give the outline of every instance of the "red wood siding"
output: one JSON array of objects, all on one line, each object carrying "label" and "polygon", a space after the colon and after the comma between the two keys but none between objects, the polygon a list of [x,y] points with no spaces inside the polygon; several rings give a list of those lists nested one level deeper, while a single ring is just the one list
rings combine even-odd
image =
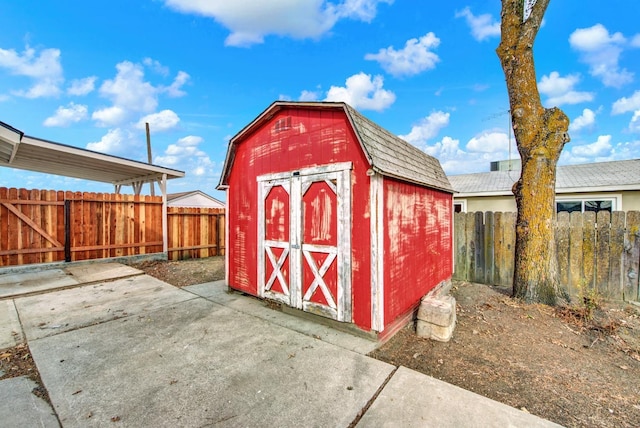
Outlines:
[{"label": "red wood siding", "polygon": [[451,277],[452,273],[452,195],[447,193],[385,178],[383,186],[384,190],[384,225],[385,229],[384,244],[384,313],[385,325],[388,325],[416,305],[422,296],[426,294],[440,282]]},{"label": "red wood siding", "polygon": [[228,179],[229,229],[229,282],[231,287],[253,294],[257,294],[257,233],[258,197],[256,177],[269,173],[295,171],[299,169],[342,162],[353,162],[352,179],[352,235],[352,276],[353,322],[362,328],[369,329],[371,324],[370,234],[369,215],[369,182],[366,171],[369,167],[344,112],[292,108],[280,111],[268,122],[238,144],[234,162]]}]

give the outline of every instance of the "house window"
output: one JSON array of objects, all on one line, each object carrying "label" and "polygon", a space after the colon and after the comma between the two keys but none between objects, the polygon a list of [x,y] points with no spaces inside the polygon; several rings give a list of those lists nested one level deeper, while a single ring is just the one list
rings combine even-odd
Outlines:
[{"label": "house window", "polygon": [[457,213],[466,212],[466,202],[465,200],[461,200],[459,201],[454,201],[453,203],[453,207],[454,213]]},{"label": "house window", "polygon": [[590,211],[594,212],[603,211],[607,211],[611,212],[616,209],[616,199],[612,198],[600,198],[596,199],[580,199],[556,200],[556,212],[585,212]]}]

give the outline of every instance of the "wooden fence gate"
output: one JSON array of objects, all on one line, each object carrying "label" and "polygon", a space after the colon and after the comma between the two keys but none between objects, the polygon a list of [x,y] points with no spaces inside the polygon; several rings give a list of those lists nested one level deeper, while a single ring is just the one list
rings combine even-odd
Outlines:
[{"label": "wooden fence gate", "polygon": [[[162,252],[163,237],[162,224],[162,197],[44,190],[10,189],[0,187],[0,266],[9,266],[62,261],[74,261],[156,253]],[[170,259],[207,257],[224,254],[225,216],[223,209],[189,208],[170,208],[168,210],[168,255]]]}]

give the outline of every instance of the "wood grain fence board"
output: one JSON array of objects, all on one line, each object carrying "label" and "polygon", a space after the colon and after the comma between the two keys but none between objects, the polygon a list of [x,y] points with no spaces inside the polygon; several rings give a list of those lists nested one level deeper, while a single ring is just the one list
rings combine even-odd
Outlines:
[{"label": "wood grain fence board", "polygon": [[494,215],[494,269],[493,267],[494,275],[491,283],[489,284],[496,285],[501,285],[501,277],[503,253],[504,232],[503,229],[503,219],[502,221],[503,213],[501,212],[495,212]]},{"label": "wood grain fence board", "polygon": [[484,257],[485,263],[485,275],[483,283],[488,284],[492,284],[493,282],[495,268],[494,267],[495,262],[494,253],[494,244],[495,240],[494,235],[495,225],[494,212],[485,212],[484,215],[485,226],[484,233],[484,247],[485,253]]},{"label": "wood grain fence board", "polygon": [[624,252],[625,212],[611,212],[611,222],[609,262],[609,267],[608,294],[609,299],[622,300],[624,295],[623,290],[623,276],[622,272]]},{"label": "wood grain fence board", "polygon": [[[57,206],[53,220],[55,223],[57,230],[57,236],[59,241],[62,242],[64,241],[65,231],[64,216],[65,218],[64,195],[65,193],[62,191],[56,191],[56,201],[62,203],[62,205]],[[56,257],[55,261],[64,261],[64,252],[58,253],[56,253]]]},{"label": "wood grain fence board", "polygon": [[569,267],[570,253],[570,234],[569,230],[570,222],[570,216],[568,212],[559,212],[556,220],[555,235],[559,278],[559,281],[562,287],[568,288],[570,283],[570,271]]},{"label": "wood grain fence board", "polygon": [[[30,227],[22,227],[22,224],[18,223],[19,248],[28,248],[30,244],[30,240],[31,230],[34,226],[39,227],[29,219],[30,211],[29,206],[20,204],[16,208],[15,212],[21,220],[28,224]],[[31,259],[30,254],[19,254],[19,264],[31,264]],[[18,189],[18,198],[21,200],[29,200],[29,191],[26,189]]]},{"label": "wood grain fence board", "polygon": [[568,293],[572,296],[577,296],[583,283],[583,216],[581,212],[574,212],[570,214],[570,238],[569,263],[570,281],[567,288]]},{"label": "wood grain fence board", "polygon": [[217,221],[217,239],[218,255],[226,255],[226,244],[227,246],[225,229],[226,221],[226,213],[223,213],[218,216]]},{"label": "wood grain fence board", "polygon": [[[40,206],[35,205],[25,204],[25,208],[27,208],[28,215],[37,226],[46,233],[46,229],[43,228],[42,214],[41,211]],[[28,248],[41,248],[45,247],[42,234],[34,233],[34,230],[29,230],[29,239]],[[33,189],[29,191],[28,200],[37,200],[41,202],[40,191],[36,189]],[[35,253],[29,259],[29,263],[41,263],[41,253]]]},{"label": "wood grain fence board", "polygon": [[[135,234],[135,206],[134,197],[128,194],[128,203],[125,205],[126,209],[126,235],[124,243],[129,244],[135,243],[137,241],[137,237]],[[127,256],[135,254],[132,247],[128,247],[124,254]]]},{"label": "wood grain fence board", "polygon": [[611,214],[607,211],[599,211],[596,216],[596,226],[597,230],[596,247],[596,286],[599,293],[608,298],[608,285],[610,270],[609,262],[610,258]]},{"label": "wood grain fence board", "polygon": [[[207,242],[211,236],[210,227],[212,224],[211,220],[212,216],[209,214],[202,213],[199,215],[200,231],[199,238],[197,242],[200,243]],[[209,248],[205,248],[203,249],[199,249],[199,253],[198,257],[209,257]]]},{"label": "wood grain fence board", "polygon": [[626,232],[625,259],[623,268],[624,276],[624,299],[628,301],[635,300],[640,300],[640,285],[639,281],[640,273],[640,211],[631,211],[627,213],[626,224]]},{"label": "wood grain fence board", "polygon": [[145,196],[144,202],[139,208],[137,212],[137,218],[139,230],[139,236],[140,242],[145,244],[140,247],[140,254],[145,254],[147,253],[146,224],[146,215],[147,207],[150,201]]},{"label": "wood grain fence board", "polygon": [[466,213],[465,235],[467,244],[467,252],[466,263],[469,280],[473,281],[475,274],[475,244],[474,240],[475,222],[475,217],[474,213]]},{"label": "wood grain fence board", "polygon": [[126,207],[123,203],[123,195],[116,194],[116,199],[119,203],[115,203],[116,209],[116,229],[115,254],[118,258],[125,254],[122,249],[122,245],[126,244],[125,236],[126,238]]},{"label": "wood grain fence board", "polygon": [[484,217],[482,212],[475,212],[474,229],[474,236],[475,250],[474,257],[475,263],[474,278],[474,282],[484,283],[485,278],[485,265],[484,252],[485,254],[484,245],[485,241],[484,236]]},{"label": "wood grain fence board", "polygon": [[[8,245],[8,212],[7,208],[0,204],[0,250],[6,250]],[[0,255],[0,266],[4,266],[8,265],[7,255]],[[7,188],[0,188],[0,200],[7,199]]]},{"label": "wood grain fence board", "polygon": [[507,286],[511,286],[513,282],[515,263],[515,247],[516,237],[515,233],[516,217],[516,213],[512,212],[507,212],[503,217],[505,224],[504,229],[505,243],[506,245],[504,249],[505,259],[505,265],[506,267],[502,285]]},{"label": "wood grain fence board", "polygon": [[596,245],[596,216],[594,212],[585,212],[583,215],[583,280],[581,284],[582,289],[595,287],[595,267]]},{"label": "wood grain fence board", "polygon": [[466,217],[465,213],[454,213],[454,273],[453,278],[460,280],[468,280],[466,265],[467,255],[465,234],[466,226]]}]

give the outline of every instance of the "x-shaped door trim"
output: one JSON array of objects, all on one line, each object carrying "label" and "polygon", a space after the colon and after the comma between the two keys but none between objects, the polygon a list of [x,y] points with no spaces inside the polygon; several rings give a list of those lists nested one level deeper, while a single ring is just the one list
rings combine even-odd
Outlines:
[{"label": "x-shaped door trim", "polygon": [[[324,279],[324,276],[337,256],[337,253],[334,248],[327,252],[325,251],[320,251],[328,253],[327,256],[319,270],[310,250],[303,250],[304,256],[311,270],[314,275],[314,279],[305,294],[303,298],[304,301],[309,301],[319,286],[327,302],[328,306],[335,310],[337,306],[333,297]],[[312,250],[317,252],[317,247]]]},{"label": "x-shaped door trim", "polygon": [[[270,261],[273,271],[265,285],[265,291],[270,291],[277,277],[280,284],[285,295],[289,296],[289,287],[282,272],[282,269],[289,253],[288,243],[269,242],[265,241],[265,251]],[[281,248],[284,250],[277,261],[272,249],[273,247]]]}]

